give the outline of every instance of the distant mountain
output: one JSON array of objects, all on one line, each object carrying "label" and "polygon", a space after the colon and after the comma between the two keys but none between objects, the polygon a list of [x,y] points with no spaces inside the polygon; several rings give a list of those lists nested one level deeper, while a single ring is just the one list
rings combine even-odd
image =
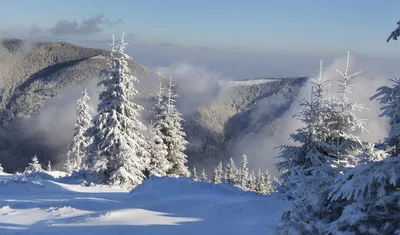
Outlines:
[{"label": "distant mountain", "polygon": [[[77,87],[85,87],[88,83],[97,79],[99,72],[106,64],[106,57],[109,52],[104,50],[80,47],[72,44],[62,42],[52,43],[40,43],[28,44],[21,40],[11,39],[0,42],[0,87],[1,91],[0,114],[0,124],[2,128],[0,135],[0,161],[5,169],[11,171],[24,168],[32,155],[36,153],[42,162],[52,160],[55,164],[64,158],[66,149],[69,143],[64,141],[54,143],[43,134],[43,130],[33,128],[28,133],[25,124],[41,113],[51,101],[58,99],[66,89]],[[178,102],[179,107],[194,107],[196,111],[186,114],[184,126],[191,144],[188,149],[191,164],[199,164],[206,167],[221,159],[225,159],[231,155],[227,146],[247,132],[255,132],[265,125],[269,125],[279,118],[288,108],[307,77],[293,78],[259,79],[231,82],[221,81],[213,88],[211,98],[201,104],[185,105],[186,97],[190,95],[179,91],[180,83],[176,84],[180,95]],[[146,110],[150,110],[152,103],[151,97],[158,88],[158,82],[159,76],[149,69],[132,61],[130,66],[135,76],[139,77],[140,81],[137,85],[141,94],[140,101]],[[254,114],[259,111],[259,104],[268,103],[270,98],[278,94],[282,95],[282,101],[274,111],[254,119]],[[68,115],[73,115],[73,111],[69,110]],[[147,120],[148,111],[143,117]]]},{"label": "distant mountain", "polygon": [[[235,158],[244,152],[237,153],[234,145],[239,142],[250,133],[254,134],[265,129],[270,129],[266,135],[273,135],[282,128],[277,128],[280,119],[288,110],[293,101],[299,93],[300,89],[307,80],[307,77],[296,77],[290,78],[261,79],[221,82],[219,88],[219,92],[213,101],[199,108],[195,115],[186,119],[185,125],[188,138],[192,143],[189,147],[189,157],[200,159],[206,169],[214,167],[219,160],[225,160],[231,157]],[[197,161],[193,158],[192,162]]]}]

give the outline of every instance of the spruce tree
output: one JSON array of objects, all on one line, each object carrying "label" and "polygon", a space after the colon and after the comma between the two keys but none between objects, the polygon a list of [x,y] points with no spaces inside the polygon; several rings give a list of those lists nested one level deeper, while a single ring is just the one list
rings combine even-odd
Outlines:
[{"label": "spruce tree", "polygon": [[234,185],[236,185],[238,181],[238,169],[237,169],[234,161],[231,157],[225,169],[225,176],[224,178],[226,183]]},{"label": "spruce tree", "polygon": [[[318,95],[313,95],[306,113],[315,113],[305,122],[307,115],[303,115],[303,121],[306,125],[302,132],[298,132],[296,137],[302,145],[283,149],[282,156],[287,160],[278,164],[278,169],[286,169],[285,184],[294,189],[290,190],[293,201],[291,207],[284,213],[275,231],[279,234],[328,234],[326,226],[340,214],[347,202],[329,200],[329,189],[335,178],[346,172],[361,162],[364,146],[362,141],[357,137],[356,132],[366,131],[365,121],[357,117],[356,113],[365,110],[364,106],[357,103],[350,102],[348,98],[352,86],[349,81],[361,73],[348,74],[349,66],[349,52],[347,56],[345,72],[338,71],[343,78],[339,81],[339,91],[335,96],[318,98]],[[322,101],[321,105],[315,106],[315,99]]]},{"label": "spruce tree", "polygon": [[[372,160],[359,165],[345,173],[343,176],[338,177],[331,188],[329,197],[333,205],[338,203],[346,205],[336,215],[329,225],[328,230],[331,234],[365,234],[369,235],[382,234],[400,234],[400,212],[399,208],[400,202],[400,136],[400,80],[396,78],[392,80],[394,83],[392,87],[384,86],[378,88],[376,94],[371,99],[378,99],[381,104],[381,108],[382,112],[379,116],[389,118],[390,130],[389,135],[385,140],[384,144],[391,148],[391,157],[378,161]],[[390,36],[387,41],[391,39],[397,40],[400,31],[398,27]],[[367,151],[367,155],[370,155],[371,151]]]},{"label": "spruce tree", "polygon": [[257,178],[256,176],[255,188],[254,190],[257,194],[266,195],[272,194],[275,190],[275,189],[272,183],[272,178],[267,169],[265,173],[262,173],[260,169],[259,168]]},{"label": "spruce tree", "polygon": [[153,124],[149,128],[149,134],[147,143],[149,144],[150,162],[148,168],[148,172],[150,176],[155,176],[159,177],[166,176],[168,171],[171,167],[170,162],[166,159],[168,152],[167,147],[164,143],[162,138],[162,134],[159,128]]},{"label": "spruce tree", "polygon": [[132,73],[127,63],[131,58],[124,53],[127,43],[122,39],[120,43],[111,45],[111,55],[108,63],[108,67],[102,73],[102,79],[99,85],[103,85],[105,89],[99,96],[100,102],[97,109],[98,113],[93,120],[93,126],[90,131],[90,135],[94,137],[93,142],[88,148],[88,164],[91,169],[101,174],[107,183],[129,187],[134,187],[142,183],[145,177],[144,172],[148,168],[149,158],[148,147],[144,135],[141,133],[146,130],[146,126],[139,120],[139,113],[144,108],[132,101],[139,94],[135,87],[135,83],[139,80]]},{"label": "spruce tree", "polygon": [[200,181],[204,182],[208,182],[208,177],[206,173],[204,167],[203,169],[200,177]]},{"label": "spruce tree", "polygon": [[[332,139],[333,133],[326,127],[330,122],[330,115],[334,109],[331,102],[326,96],[326,87],[329,81],[322,77],[322,61],[320,64],[320,75],[318,79],[312,79],[311,82],[312,87],[311,96],[311,100],[302,99],[299,104],[302,109],[301,111],[293,116],[304,124],[304,126],[297,129],[296,132],[290,134],[290,139],[299,144],[296,145],[283,145],[279,147],[280,151],[278,157],[281,161],[276,164],[277,169],[283,173],[281,177],[284,183],[286,190],[291,191],[296,185],[288,179],[291,178],[296,179],[296,176],[291,177],[290,174],[294,174],[296,175],[298,170],[303,171],[307,175],[312,175],[312,171],[318,167],[322,166],[327,163],[331,162],[333,159],[328,155],[330,146],[325,144],[330,139]],[[294,195],[290,195],[292,198]]]},{"label": "spruce tree", "polygon": [[74,169],[75,166],[73,160],[72,162],[68,153],[67,156],[67,160],[64,165],[64,168],[67,173],[71,173]]},{"label": "spruce tree", "polygon": [[345,171],[345,168],[353,167],[358,164],[358,160],[356,157],[362,150],[363,146],[362,142],[357,135],[358,132],[366,131],[366,121],[357,117],[357,113],[367,109],[363,105],[355,102],[350,102],[348,97],[354,84],[350,84],[351,79],[356,78],[362,71],[351,74],[348,74],[350,54],[348,51],[346,62],[345,72],[337,71],[342,77],[342,79],[337,81],[339,84],[339,90],[337,96],[333,97],[333,103],[335,108],[330,113],[331,117],[330,119],[332,124],[327,127],[335,133],[335,138],[330,140],[329,139],[330,147],[330,154],[334,159],[334,163],[338,169]]},{"label": "spruce tree", "polygon": [[239,178],[240,183],[239,187],[243,189],[243,190],[247,190],[247,187],[249,179],[248,161],[247,157],[244,153],[242,159],[242,166],[239,172]]},{"label": "spruce tree", "polygon": [[177,110],[175,104],[175,99],[177,96],[174,92],[174,87],[171,76],[170,77],[169,85],[166,97],[166,103],[165,107],[166,111],[166,115],[165,119],[161,124],[160,131],[162,132],[164,143],[167,147],[168,154],[167,158],[171,165],[171,167],[168,172],[168,176],[180,177],[178,176],[188,177],[191,175],[186,165],[187,161],[187,157],[184,152],[188,143],[185,139],[186,135],[182,128],[181,123],[183,121],[182,116]]},{"label": "spruce tree", "polygon": [[261,168],[260,170],[259,168],[258,173],[256,180],[256,184],[255,191],[257,194],[262,194],[262,195],[267,193],[267,186],[265,184],[264,174],[261,173]]},{"label": "spruce tree", "polygon": [[330,194],[331,204],[335,205],[338,203],[346,205],[338,212],[333,214],[336,215],[329,225],[328,231],[332,234],[364,234],[368,235],[389,234],[400,234],[400,191],[399,187],[400,183],[400,156],[394,156],[378,162],[372,162],[368,164],[361,164],[352,169],[342,176],[338,177],[335,183],[331,188]]},{"label": "spruce tree", "polygon": [[356,162],[357,160],[358,164],[362,164],[366,163],[382,161],[388,157],[388,154],[383,150],[375,148],[375,145],[370,143],[366,141],[362,141],[362,148],[358,155],[356,155]]},{"label": "spruce tree", "polygon": [[195,181],[199,181],[199,177],[197,173],[196,167],[194,165],[193,168],[191,178]]},{"label": "spruce tree", "polygon": [[0,162],[0,173],[3,172],[4,168],[2,166]]},{"label": "spruce tree", "polygon": [[389,122],[390,128],[389,136],[384,139],[384,144],[391,148],[391,155],[395,156],[399,155],[400,151],[400,79],[396,78],[394,79],[390,79],[393,83],[392,87],[387,86],[383,86],[378,88],[376,94],[370,98],[371,100],[376,99],[382,104],[381,108],[382,112],[379,116],[389,118]]},{"label": "spruce tree", "polygon": [[264,181],[264,185],[266,185],[266,194],[271,194],[275,192],[276,192],[276,188],[273,182],[274,181],[268,170],[266,170],[263,175],[264,177],[263,176]]},{"label": "spruce tree", "polygon": [[257,181],[254,171],[253,171],[249,174],[247,186],[246,187],[248,191],[250,191],[255,192],[256,190],[256,181]]},{"label": "spruce tree", "polygon": [[219,184],[223,182],[223,177],[224,175],[223,168],[221,160],[218,165],[214,170],[214,173],[212,181],[215,184]]},{"label": "spruce tree", "polygon": [[330,189],[330,206],[339,204],[343,205],[338,211],[334,211],[334,217],[329,225],[328,230],[331,234],[365,234],[369,235],[382,234],[400,234],[400,192],[399,188],[400,182],[400,162],[399,149],[400,137],[398,129],[400,120],[398,115],[400,104],[399,87],[400,81],[395,78],[393,87],[382,87],[378,88],[377,93],[371,99],[379,98],[382,108],[381,116],[389,118],[390,130],[389,136],[385,140],[385,144],[392,148],[391,152],[391,157],[381,160],[379,158],[385,158],[387,155],[378,155],[378,160],[371,150],[371,146],[367,146],[366,155],[372,155],[372,160],[368,160],[350,170],[343,175],[338,177],[333,185]]},{"label": "spruce tree", "polygon": [[165,91],[163,87],[162,79],[160,79],[159,92],[156,97],[156,102],[154,108],[152,109],[153,113],[153,119],[155,120],[151,125],[149,129],[149,134],[148,138],[150,158],[149,171],[150,175],[163,176],[167,176],[168,171],[172,168],[172,164],[167,160],[168,152],[168,148],[164,141],[165,137],[162,129],[165,125],[167,114],[166,110]]},{"label": "spruce tree", "polygon": [[92,140],[91,136],[87,136],[87,132],[92,125],[92,118],[91,113],[93,110],[91,106],[87,103],[90,99],[86,90],[86,89],[82,92],[82,96],[78,99],[77,104],[77,109],[76,113],[77,119],[76,123],[74,127],[74,133],[73,137],[72,142],[69,147],[68,155],[72,165],[72,169],[77,170],[85,168],[84,164],[86,160],[86,154],[85,152],[87,147],[91,144]]},{"label": "spruce tree", "polygon": [[331,214],[330,210],[335,210],[341,205],[335,205],[328,209],[328,191],[333,179],[355,163],[355,155],[361,151],[361,141],[353,134],[357,131],[364,130],[364,122],[356,117],[354,110],[361,111],[363,107],[349,102],[347,95],[350,90],[349,80],[359,73],[348,75],[349,59],[348,56],[345,73],[341,73],[343,79],[339,82],[340,84],[338,96],[332,97],[327,96],[327,88],[328,80],[322,77],[322,61],[320,65],[320,74],[318,79],[312,79],[311,101],[302,100],[300,104],[304,108],[294,116],[304,123],[304,126],[296,130],[296,132],[291,134],[290,138],[299,144],[293,146],[289,145],[281,146],[279,157],[284,160],[277,163],[277,169],[283,172],[283,184],[282,188],[289,199],[293,200],[290,207],[282,216],[276,230],[276,234],[324,234],[327,222]]},{"label": "spruce tree", "polygon": [[41,164],[39,162],[37,155],[35,154],[31,159],[31,161],[28,166],[27,168],[26,166],[24,173],[28,174],[36,172],[43,172],[43,170]]},{"label": "spruce tree", "polygon": [[47,170],[48,171],[52,171],[51,162],[52,161],[48,161]]}]

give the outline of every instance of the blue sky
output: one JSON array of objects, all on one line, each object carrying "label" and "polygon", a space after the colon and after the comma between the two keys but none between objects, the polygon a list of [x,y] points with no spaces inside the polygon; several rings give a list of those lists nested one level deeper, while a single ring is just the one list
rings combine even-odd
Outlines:
[{"label": "blue sky", "polygon": [[333,52],[351,50],[357,53],[370,54],[396,55],[400,48],[399,43],[394,42],[387,44],[385,40],[400,18],[400,1],[388,0],[381,2],[376,1],[348,0],[282,0],[278,1],[262,0],[249,0],[245,1],[233,0],[145,0],[141,1],[129,0],[110,1],[96,0],[72,1],[41,0],[2,1],[2,10],[0,16],[0,29],[15,30],[28,27],[33,23],[39,27],[44,29],[53,27],[58,20],[67,20],[80,22],[102,12],[111,22],[120,19],[125,23],[105,28],[100,34],[86,35],[87,38],[97,38],[123,31],[136,34],[137,39],[149,43],[169,43],[190,46],[204,46],[216,48],[224,48],[236,50],[261,51],[275,50],[316,52],[320,51]]}]

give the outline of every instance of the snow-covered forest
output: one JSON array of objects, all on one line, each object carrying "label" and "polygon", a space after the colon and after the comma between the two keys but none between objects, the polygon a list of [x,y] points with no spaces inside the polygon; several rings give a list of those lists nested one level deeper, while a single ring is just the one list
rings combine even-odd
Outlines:
[{"label": "snow-covered forest", "polygon": [[[57,228],[68,228],[64,232],[103,233],[95,226],[128,226],[119,229],[124,235],[134,231],[143,234],[203,234],[279,234],[286,235],[319,234],[346,235],[368,234],[373,235],[400,234],[400,78],[388,78],[393,85],[376,87],[376,93],[370,95],[370,100],[379,100],[381,112],[375,115],[389,120],[389,135],[380,143],[365,141],[360,135],[368,132],[367,120],[360,118],[361,112],[370,112],[365,105],[350,97],[355,82],[363,72],[355,70],[350,63],[350,52],[347,53],[345,67],[335,70],[340,76],[340,80],[332,80],[324,75],[324,63],[320,60],[319,75],[308,80],[312,91],[298,103],[299,111],[292,117],[303,124],[288,136],[288,141],[276,146],[278,150],[276,168],[281,175],[277,177],[272,176],[267,169],[250,169],[248,156],[244,154],[238,163],[231,156],[226,162],[220,160],[213,171],[194,165],[190,168],[187,148],[191,144],[187,139],[182,112],[176,104],[179,98],[173,77],[169,74],[160,74],[152,109],[146,110],[136,101],[141,92],[137,87],[139,80],[128,65],[134,59],[125,52],[129,45],[122,35],[121,40],[112,40],[106,66],[99,71],[98,86],[101,90],[96,98],[100,101],[97,106],[92,108],[87,90],[83,89],[80,97],[76,102],[76,122],[69,149],[65,149],[64,166],[62,171],[53,170],[51,162],[40,162],[36,153],[32,153],[31,161],[22,172],[4,172],[0,163],[0,231],[4,230],[6,234],[16,234],[21,230],[31,230],[38,234],[58,233]],[[183,230],[158,227],[147,230],[139,226],[149,226],[153,223],[160,226],[190,223]],[[400,33],[400,25],[387,40],[396,40]],[[143,115],[152,117],[149,124],[143,121]],[[167,216],[174,213],[182,215]]]}]

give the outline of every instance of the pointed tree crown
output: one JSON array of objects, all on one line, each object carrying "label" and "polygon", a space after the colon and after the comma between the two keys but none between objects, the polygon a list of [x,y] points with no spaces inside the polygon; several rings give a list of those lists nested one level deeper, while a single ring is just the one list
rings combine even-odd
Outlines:
[{"label": "pointed tree crown", "polygon": [[90,134],[94,137],[93,143],[88,149],[89,161],[88,161],[90,168],[97,172],[101,172],[108,183],[130,187],[134,187],[142,182],[145,177],[144,172],[147,167],[149,158],[148,148],[146,140],[142,132],[146,130],[146,126],[139,120],[140,112],[144,108],[132,101],[139,94],[134,85],[138,80],[133,74],[127,62],[132,58],[124,53],[127,43],[123,39],[116,45],[114,41],[111,45],[111,55],[106,69],[101,72],[102,79],[98,84],[104,86],[105,90],[100,93],[99,98],[100,102],[97,109],[98,113],[93,119],[93,127]]}]

